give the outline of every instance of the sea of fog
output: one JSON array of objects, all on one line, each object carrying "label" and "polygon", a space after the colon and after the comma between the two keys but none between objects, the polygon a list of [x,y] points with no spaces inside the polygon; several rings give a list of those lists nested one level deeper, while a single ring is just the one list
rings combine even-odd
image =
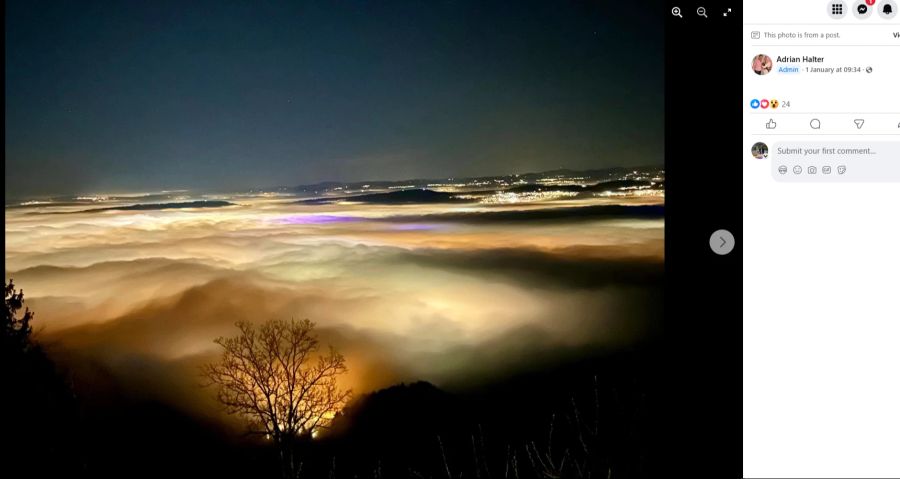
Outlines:
[{"label": "sea of fog", "polygon": [[183,407],[212,415],[211,391],[202,388],[197,366],[218,357],[214,337],[234,334],[236,320],[309,319],[317,323],[323,340],[346,354],[350,371],[345,382],[361,393],[402,381],[421,379],[447,386],[503,374],[527,366],[531,358],[595,348],[620,349],[646,337],[658,323],[663,257],[662,197],[541,198],[531,202],[492,204],[477,203],[373,204],[337,201],[329,204],[299,203],[296,198],[243,195],[147,203],[131,198],[25,204],[6,208],[6,275],[25,291],[28,306],[35,311],[37,338],[61,361],[75,369],[75,382],[101,375]]}]

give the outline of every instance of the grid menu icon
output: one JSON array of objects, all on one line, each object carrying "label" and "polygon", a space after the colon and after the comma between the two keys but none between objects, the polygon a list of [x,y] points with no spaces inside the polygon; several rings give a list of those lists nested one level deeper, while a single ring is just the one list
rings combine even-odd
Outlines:
[{"label": "grid menu icon", "polygon": [[831,0],[828,4],[828,13],[831,18],[836,19],[841,19],[846,15],[847,11],[846,3],[842,0]]}]

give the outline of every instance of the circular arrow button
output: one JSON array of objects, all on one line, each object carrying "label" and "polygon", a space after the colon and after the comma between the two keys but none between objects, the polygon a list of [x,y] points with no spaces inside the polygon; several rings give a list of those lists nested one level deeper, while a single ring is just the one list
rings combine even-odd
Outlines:
[{"label": "circular arrow button", "polygon": [[727,255],[734,249],[735,243],[735,239],[731,232],[725,229],[721,229],[714,232],[710,237],[709,244],[713,252],[719,255]]}]

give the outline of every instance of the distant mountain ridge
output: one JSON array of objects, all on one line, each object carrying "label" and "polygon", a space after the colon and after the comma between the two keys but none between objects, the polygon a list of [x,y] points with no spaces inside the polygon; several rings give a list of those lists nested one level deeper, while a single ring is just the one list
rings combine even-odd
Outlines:
[{"label": "distant mountain ridge", "polygon": [[407,189],[398,191],[355,195],[343,197],[317,198],[299,201],[299,203],[310,204],[326,204],[338,201],[346,201],[376,204],[419,204],[450,203],[465,202],[466,200],[458,199],[455,194],[440,192],[428,189]]},{"label": "distant mountain ridge", "polygon": [[663,166],[642,166],[638,167],[616,167],[586,170],[558,169],[540,172],[531,172],[519,174],[495,175],[464,177],[434,178],[420,178],[396,180],[356,181],[343,182],[329,181],[291,186],[283,186],[278,189],[308,193],[319,193],[337,188],[352,189],[361,189],[366,188],[374,190],[406,186],[410,188],[423,188],[432,185],[448,185],[452,184],[478,181],[483,182],[514,179],[518,181],[534,182],[540,179],[545,179],[555,177],[594,179],[609,179],[613,176],[635,171],[646,174],[656,174],[664,171]]}]

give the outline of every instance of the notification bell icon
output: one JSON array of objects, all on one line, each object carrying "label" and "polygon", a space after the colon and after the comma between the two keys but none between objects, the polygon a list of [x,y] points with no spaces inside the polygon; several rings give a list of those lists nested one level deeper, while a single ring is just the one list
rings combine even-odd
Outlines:
[{"label": "notification bell icon", "polygon": [[886,15],[891,15],[893,12],[892,6],[889,4],[885,4],[883,7],[883,13]]}]

